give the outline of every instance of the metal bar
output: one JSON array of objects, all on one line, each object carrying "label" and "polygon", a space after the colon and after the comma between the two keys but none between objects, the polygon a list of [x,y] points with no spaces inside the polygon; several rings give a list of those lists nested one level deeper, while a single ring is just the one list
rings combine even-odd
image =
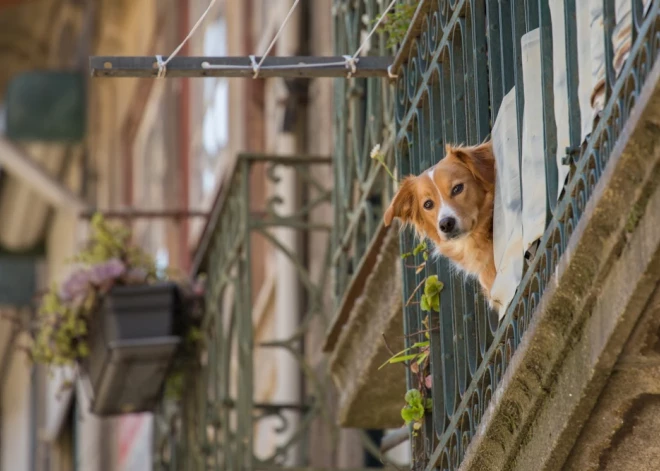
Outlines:
[{"label": "metal bar", "polygon": [[576,0],[565,0],[565,11],[566,43],[565,42],[566,54],[568,95],[569,113],[570,145],[573,150],[579,149],[581,138],[581,120],[579,103],[578,84],[579,80],[578,69],[577,34],[576,11]]},{"label": "metal bar", "polygon": [[7,139],[0,137],[0,165],[10,174],[21,180],[52,205],[59,208],[68,208],[73,211],[77,212],[86,210],[87,206],[85,202],[61,183],[43,169],[42,166],[35,162],[22,150]]},{"label": "metal bar", "polygon": [[[241,371],[238,380],[238,391],[245,392],[254,392],[254,365],[253,361],[254,341],[254,328],[252,322],[252,288],[253,284],[252,267],[252,243],[249,237],[249,227],[250,209],[252,202],[250,187],[250,172],[251,168],[249,160],[242,160],[239,167],[240,175],[240,188],[239,197],[244,205],[241,209],[246,234],[246,238],[243,255],[239,263],[241,285],[238,290],[240,307],[237,332],[238,336],[238,366]],[[237,459],[238,469],[254,470],[253,430],[254,422],[252,415],[254,400],[252,393],[240,394],[237,411]]]},{"label": "metal bar", "polygon": [[[510,19],[512,47],[513,83],[515,88],[518,129],[517,135],[518,139],[519,162],[522,167],[522,156],[523,118],[523,114],[525,98],[523,81],[522,64],[522,57],[521,38],[527,31],[525,17],[525,6],[526,2],[523,0],[515,0],[511,2]],[[520,175],[521,186],[522,188],[522,175]]]},{"label": "metal bar", "polygon": [[381,453],[385,453],[393,449],[397,446],[409,440],[410,436],[410,432],[407,426],[404,426],[396,430],[385,435],[384,436],[381,441],[380,448]]},{"label": "metal bar", "polygon": [[85,219],[91,219],[96,213],[100,213],[105,219],[147,219],[170,218],[176,219],[183,218],[208,218],[209,214],[207,211],[195,210],[138,210],[127,209],[123,210],[112,210],[102,211],[88,210],[81,213],[78,217]]},{"label": "metal bar", "polygon": [[[410,51],[413,43],[418,37],[421,30],[425,15],[430,11],[434,4],[433,0],[420,0],[409,26],[405,36],[399,47],[393,62],[392,70],[396,71],[409,59]],[[454,6],[454,10],[459,10],[462,8],[462,4],[459,6]]]},{"label": "metal bar", "polygon": [[489,76],[490,104],[491,120],[494,122],[504,95],[504,87],[503,83],[504,77],[501,71],[501,64],[502,46],[499,39],[500,29],[499,6],[497,2],[490,1],[486,3],[486,24],[488,25],[487,44],[488,56],[487,54]]},{"label": "metal bar", "polygon": [[540,27],[541,64],[542,72],[542,93],[543,125],[546,169],[546,198],[547,206],[546,225],[550,222],[556,206],[558,187],[558,172],[556,160],[557,146],[556,125],[554,108],[553,55],[551,15],[548,1],[538,0],[538,11]]},{"label": "metal bar", "polygon": [[302,411],[306,411],[310,409],[310,406],[304,404],[282,403],[257,403],[253,403],[254,409],[265,410],[279,410],[284,409]]},{"label": "metal bar", "polygon": [[307,165],[310,164],[325,164],[327,165],[332,164],[332,157],[328,156],[322,156],[298,154],[294,155],[274,154],[252,153],[242,153],[237,156],[241,159],[248,160],[254,162],[264,162],[275,163],[284,165],[303,164]]},{"label": "metal bar", "polygon": [[469,93],[473,93],[473,98],[476,110],[475,115],[476,134],[472,142],[483,142],[490,133],[489,122],[488,77],[488,62],[484,59],[487,49],[487,32],[486,9],[485,0],[477,0],[473,2],[470,10],[472,15],[470,28],[471,38],[471,49],[466,52],[472,55],[472,63],[470,77],[471,80]]},{"label": "metal bar", "polygon": [[[350,71],[346,66],[346,60],[343,56],[329,57],[301,56],[267,57],[259,70],[259,78],[282,77],[301,78],[335,77],[346,77]],[[250,57],[175,57],[167,65],[165,77],[235,77],[252,78],[254,73]],[[90,72],[93,77],[147,77],[156,78],[158,74],[158,64],[155,56],[92,56],[90,60]],[[388,77],[388,67],[394,62],[391,57],[365,57],[356,58],[356,68],[352,76],[357,78],[374,77]],[[254,58],[259,61],[260,57]]]}]

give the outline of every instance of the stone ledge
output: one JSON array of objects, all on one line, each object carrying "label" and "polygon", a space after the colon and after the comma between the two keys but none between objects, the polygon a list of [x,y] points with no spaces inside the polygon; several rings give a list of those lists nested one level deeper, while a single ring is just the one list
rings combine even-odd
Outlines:
[{"label": "stone ledge", "polygon": [[378,254],[364,281],[364,286],[349,308],[348,319],[339,330],[330,359],[329,368],[339,394],[338,415],[339,423],[345,427],[380,429],[400,427],[402,423],[400,413],[406,388],[405,373],[403,365],[390,365],[378,371],[379,366],[391,356],[383,339],[384,334],[391,349],[399,350],[403,349],[402,278],[398,235],[396,230],[385,229],[382,245],[373,248]]},{"label": "stone ledge", "polygon": [[[657,60],[595,189],[532,319],[530,325],[486,411],[461,466],[460,470],[560,470],[626,342],[660,277],[660,64]],[[629,226],[630,214],[643,214],[632,233]]]},{"label": "stone ledge", "polygon": [[629,339],[588,421],[585,425],[564,466],[564,471],[656,471],[660,460],[660,443],[657,439],[660,434],[660,349],[658,344],[660,329],[660,289],[656,288],[652,301],[647,306],[643,315]]}]

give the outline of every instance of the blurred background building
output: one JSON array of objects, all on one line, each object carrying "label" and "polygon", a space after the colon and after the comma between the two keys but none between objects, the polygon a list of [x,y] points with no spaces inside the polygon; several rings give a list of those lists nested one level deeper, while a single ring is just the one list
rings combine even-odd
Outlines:
[{"label": "blurred background building", "polygon": [[[175,79],[88,79],[89,55],[164,55],[173,50],[208,5],[207,0],[0,0],[0,106],[4,122],[0,132],[0,325],[0,471],[73,470],[144,470],[152,468],[153,419],[149,413],[102,420],[89,414],[84,390],[68,391],[60,389],[70,372],[51,374],[31,364],[21,348],[28,340],[17,326],[31,316],[30,302],[41,289],[66,274],[65,262],[85,236],[87,220],[79,214],[90,210],[117,211],[132,209],[160,212],[162,216],[130,219],[138,241],[155,256],[158,264],[189,271],[208,214],[239,152],[332,156],[333,91],[331,79],[318,79],[300,84],[281,80]],[[290,8],[291,1],[254,0],[236,1],[220,0],[180,55],[246,55],[265,48]],[[255,241],[253,297],[263,311],[255,324],[256,340],[289,333],[295,328],[297,300],[288,290],[295,275],[285,262],[276,259],[263,241]],[[304,2],[275,48],[276,55],[332,55],[332,0]],[[257,362],[255,400],[296,399],[296,378],[286,358],[261,353]],[[326,452],[339,455],[339,464],[362,466],[366,457],[362,443],[345,430],[340,449]],[[51,106],[53,116],[42,116],[24,102],[27,94],[54,103],[64,94],[74,94],[74,109]],[[266,176],[257,172],[252,185],[255,201],[264,201],[267,189]],[[267,432],[254,431],[258,447],[273,447]],[[310,250],[309,266],[322,265],[322,251]],[[187,218],[186,211],[202,214]],[[330,167],[324,179],[332,179]],[[324,240],[307,242],[321,246]],[[324,338],[321,329],[315,342]]]}]

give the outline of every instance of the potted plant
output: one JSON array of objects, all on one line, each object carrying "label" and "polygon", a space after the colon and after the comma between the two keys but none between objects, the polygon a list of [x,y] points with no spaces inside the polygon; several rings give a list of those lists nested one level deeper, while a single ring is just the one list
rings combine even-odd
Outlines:
[{"label": "potted plant", "polygon": [[83,381],[89,385],[92,393],[91,411],[99,415],[152,411],[159,401],[171,364],[188,326],[187,321],[193,286],[170,281],[165,275],[157,273],[153,259],[133,243],[130,230],[120,225],[110,225],[98,213],[91,220],[91,236],[88,244],[74,259],[75,269],[61,285],[55,285],[43,296],[33,334],[32,359],[50,366],[76,366],[82,374]]}]

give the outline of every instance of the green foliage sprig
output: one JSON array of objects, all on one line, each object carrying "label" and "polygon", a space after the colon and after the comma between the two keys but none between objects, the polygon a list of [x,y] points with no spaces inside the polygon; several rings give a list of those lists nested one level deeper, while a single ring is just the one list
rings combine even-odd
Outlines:
[{"label": "green foliage sprig", "polygon": [[[379,26],[379,30],[386,34],[387,39],[386,48],[395,48],[403,41],[412,21],[418,2],[416,1],[411,4],[400,4],[395,6],[385,17]],[[372,24],[376,24],[380,20],[381,16],[372,19]]]},{"label": "green foliage sprig", "polygon": [[[428,391],[432,386],[429,357],[430,351],[429,319],[428,314],[422,321],[425,330],[412,335],[424,333],[425,340],[416,342],[407,348],[391,356],[380,368],[388,364],[404,363],[417,378],[418,388],[413,388],[406,393],[405,399],[406,403],[401,410],[401,415],[407,425],[412,424],[414,432],[419,430],[422,425],[425,412],[431,410],[432,402],[428,395]],[[406,303],[406,305],[410,305],[416,292],[423,287],[423,291],[419,305],[421,311],[431,313],[440,311],[440,294],[444,286],[439,280],[437,275],[432,275],[423,279],[421,283],[417,286]],[[416,256],[422,254],[423,262],[417,266],[413,266],[419,274],[425,267],[429,257],[427,243],[423,241],[410,252],[402,254],[403,259]]]},{"label": "green foliage sprig", "polygon": [[32,359],[37,362],[55,366],[72,365],[89,355],[89,348],[87,344],[88,322],[89,317],[97,308],[102,298],[115,284],[142,284],[156,281],[155,263],[151,257],[131,242],[131,231],[120,225],[112,225],[106,222],[100,214],[95,214],[91,221],[91,233],[88,243],[71,261],[76,267],[69,276],[61,285],[53,284],[48,292],[43,296],[38,315],[31,353]]},{"label": "green foliage sprig", "polygon": [[102,297],[116,284],[143,284],[157,281],[154,259],[132,243],[130,230],[120,225],[112,225],[105,221],[100,214],[95,214],[91,221],[91,233],[87,245],[70,261],[75,265],[75,269],[61,285],[53,284],[47,293],[43,296],[33,336],[31,356],[34,361],[53,366],[72,365],[86,357],[89,353],[87,342],[88,324],[89,316],[97,309]]},{"label": "green foliage sprig", "polygon": [[413,423],[413,430],[418,430],[421,428],[423,419],[426,411],[430,411],[432,408],[432,400],[429,398],[425,398],[418,389],[413,388],[407,391],[405,398],[406,405],[401,409],[401,415],[406,424]]},{"label": "green foliage sprig", "polygon": [[372,150],[370,154],[370,158],[380,163],[384,168],[392,180],[396,183],[398,183],[393,173],[389,168],[385,162],[385,154],[381,150],[380,144],[377,144]]}]

